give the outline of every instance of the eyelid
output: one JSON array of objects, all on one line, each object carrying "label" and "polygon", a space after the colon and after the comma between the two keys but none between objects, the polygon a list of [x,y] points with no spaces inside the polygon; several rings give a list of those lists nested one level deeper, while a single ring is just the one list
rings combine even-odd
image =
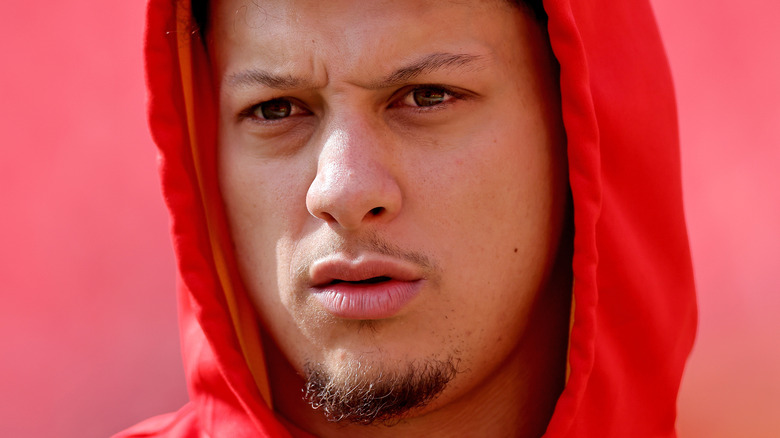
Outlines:
[{"label": "eyelid", "polygon": [[[417,84],[405,87],[395,93],[396,98],[394,98],[390,106],[394,107],[402,105],[420,111],[432,111],[451,104],[453,100],[462,100],[467,99],[469,95],[454,88],[449,86],[438,84]],[[425,107],[425,106],[410,105],[404,104],[404,101],[416,91],[427,89],[439,90],[450,96],[448,99],[439,104]]]},{"label": "eyelid", "polygon": [[[249,120],[253,121],[256,123],[278,123],[283,122],[291,117],[311,113],[298,99],[283,96],[264,100],[251,105],[240,111],[238,115],[238,121]],[[261,105],[273,101],[288,101],[291,105],[291,112],[288,117],[277,119],[267,119],[257,116],[256,114]]]}]

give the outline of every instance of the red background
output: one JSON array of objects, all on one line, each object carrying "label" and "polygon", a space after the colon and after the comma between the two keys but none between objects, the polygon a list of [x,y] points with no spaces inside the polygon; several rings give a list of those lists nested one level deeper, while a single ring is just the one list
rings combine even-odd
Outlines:
[{"label": "red background", "polygon": [[[0,18],[0,191],[0,292],[0,437],[104,437],[148,416],[176,409],[186,401],[175,316],[173,260],[155,167],[155,151],[146,129],[141,49],[144,2],[103,2],[95,0],[73,0],[66,2],[15,2],[5,5]],[[679,100],[685,197],[701,312],[699,336],[681,388],[679,427],[681,437],[780,437],[780,275],[780,101],[780,6],[774,1],[710,2],[655,0],[654,5],[670,58]]]}]

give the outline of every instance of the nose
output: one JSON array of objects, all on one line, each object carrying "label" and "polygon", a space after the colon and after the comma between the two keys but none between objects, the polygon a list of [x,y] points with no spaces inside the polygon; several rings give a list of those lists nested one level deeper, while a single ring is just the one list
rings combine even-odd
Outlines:
[{"label": "nose", "polygon": [[367,225],[377,225],[392,220],[400,210],[402,202],[402,194],[394,170],[392,152],[384,141],[379,129],[364,123],[354,122],[347,124],[338,124],[326,132],[323,145],[319,155],[317,173],[307,192],[306,205],[311,215],[346,230],[356,230]]}]

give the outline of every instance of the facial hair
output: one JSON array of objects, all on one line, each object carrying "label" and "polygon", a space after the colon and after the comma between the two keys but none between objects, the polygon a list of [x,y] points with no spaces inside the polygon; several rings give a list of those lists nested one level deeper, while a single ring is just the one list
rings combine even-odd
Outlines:
[{"label": "facial hair", "polygon": [[392,426],[402,420],[406,414],[415,409],[424,407],[438,396],[457,373],[457,360],[450,357],[445,360],[428,359],[409,363],[405,369],[389,373],[377,370],[360,362],[353,362],[342,367],[336,372],[329,372],[323,365],[307,363],[304,368],[307,381],[304,391],[304,397],[314,409],[320,409],[328,421],[360,424],[364,425],[377,424]]}]

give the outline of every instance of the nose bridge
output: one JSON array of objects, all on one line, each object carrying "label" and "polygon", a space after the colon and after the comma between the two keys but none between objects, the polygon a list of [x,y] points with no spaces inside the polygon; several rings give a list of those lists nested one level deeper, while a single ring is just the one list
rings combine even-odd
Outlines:
[{"label": "nose bridge", "polygon": [[380,133],[359,115],[352,117],[346,115],[330,122],[324,138],[318,161],[318,178],[321,174],[333,184],[339,183],[351,187],[350,181],[369,176],[373,172],[379,171],[380,164],[383,160],[382,155],[388,151],[381,149]]},{"label": "nose bridge", "polygon": [[370,151],[360,147],[361,137],[364,137],[363,142],[369,140],[363,132],[365,128],[361,126],[359,120],[345,123],[336,122],[327,130],[320,153],[318,161],[318,177],[322,171],[339,173],[351,169],[353,174],[361,167],[367,167],[370,156]]},{"label": "nose bridge", "polygon": [[390,219],[400,210],[401,194],[393,170],[392,156],[381,127],[371,122],[366,115],[351,113],[333,117],[326,123],[322,140],[322,145],[318,159],[316,176],[307,193],[307,208],[312,215],[346,229],[353,229],[370,222],[375,223]]}]

